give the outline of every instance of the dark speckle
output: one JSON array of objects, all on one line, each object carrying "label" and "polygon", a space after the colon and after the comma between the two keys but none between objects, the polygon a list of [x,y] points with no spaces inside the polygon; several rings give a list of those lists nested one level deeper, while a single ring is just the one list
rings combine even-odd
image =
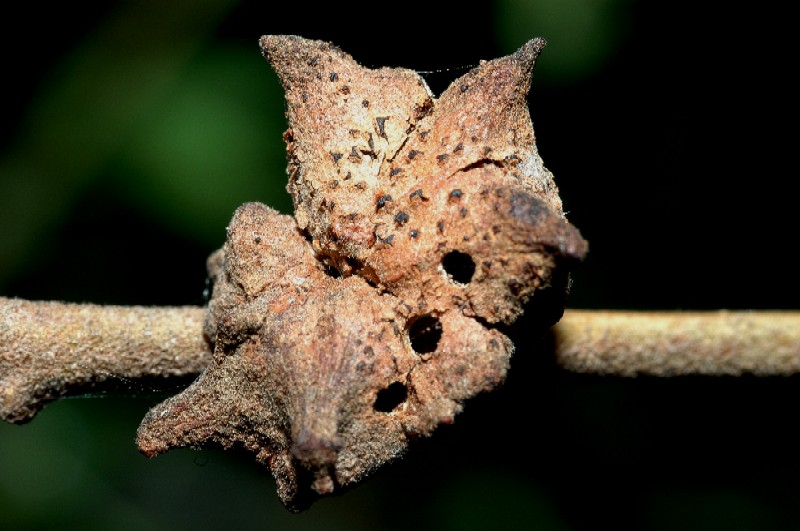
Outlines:
[{"label": "dark speckle", "polygon": [[492,148],[488,146],[484,146],[484,155],[488,155],[492,150]]},{"label": "dark speckle", "polygon": [[459,211],[462,218],[466,217],[468,212],[467,208],[463,207]]},{"label": "dark speckle", "polygon": [[346,95],[350,93],[350,87],[347,85],[345,85],[340,89],[342,93]]},{"label": "dark speckle", "polygon": [[355,186],[357,189],[362,190],[365,188],[365,183],[361,182],[358,182]]},{"label": "dark speckle", "polygon": [[362,107],[366,107],[365,108],[369,107],[369,101],[367,99],[363,99],[365,100],[362,100]]},{"label": "dark speckle", "polygon": [[337,180],[333,180],[331,188],[334,189],[338,187],[339,183],[339,181]]},{"label": "dark speckle", "polygon": [[376,203],[376,208],[379,209],[383,208],[386,204],[387,202],[392,201],[392,196],[387,194],[386,194],[379,197]]},{"label": "dark speckle", "polygon": [[396,213],[395,218],[394,217],[396,223],[401,226],[405,224],[409,219],[409,215],[406,212],[402,211],[397,214]]},{"label": "dark speckle", "polygon": [[330,81],[333,81],[331,82],[337,81],[339,77],[337,73],[336,72],[332,72],[329,77]]},{"label": "dark speckle", "polygon": [[460,87],[460,89],[461,93],[462,93],[466,92],[469,88],[470,87],[466,84],[462,84]]},{"label": "dark speckle", "polygon": [[385,123],[387,119],[387,117],[378,117],[377,116],[376,121],[378,128],[379,136],[386,139],[387,137],[385,131]]},{"label": "dark speckle", "polygon": [[261,243],[262,239],[260,235],[256,235],[254,238],[254,242],[257,244]]},{"label": "dark speckle", "polygon": [[409,234],[412,239],[416,239],[418,237],[419,233],[420,232],[416,229],[412,229]]},{"label": "dark speckle", "polygon": [[403,172],[404,170],[401,168],[392,168],[390,172],[390,176],[394,176]]},{"label": "dark speckle", "polygon": [[456,153],[463,150],[463,143],[458,143],[456,147],[454,148],[453,153]]},{"label": "dark speckle", "polygon": [[373,233],[373,234],[376,240],[379,242],[389,245],[392,243],[394,236],[393,234],[385,238],[381,237],[377,232],[378,228],[384,224],[380,223],[375,226]]},{"label": "dark speckle", "polygon": [[302,92],[301,97],[303,103],[307,102],[308,96],[309,95],[305,92]]},{"label": "dark speckle", "polygon": [[410,152],[409,150],[408,157],[410,159],[414,159],[417,155],[422,154],[422,152],[417,150],[411,150]]},{"label": "dark speckle", "polygon": [[426,140],[429,133],[429,131],[420,131],[419,135],[422,140],[424,141]]},{"label": "dark speckle", "polygon": [[342,157],[343,155],[340,153],[335,153],[331,152],[330,154],[332,157],[334,161],[334,163],[338,163],[338,162]]},{"label": "dark speckle", "polygon": [[416,197],[423,199],[423,192],[421,188],[415,190],[409,194],[409,199],[412,199]]},{"label": "dark speckle", "polygon": [[441,154],[436,157],[438,162],[441,163],[450,155],[448,154]]},{"label": "dark speckle", "polygon": [[459,189],[454,189],[450,192],[449,196],[449,200],[457,200],[461,198],[463,194],[463,192]]},{"label": "dark speckle", "polygon": [[506,284],[509,290],[514,296],[518,296],[521,292],[524,287],[524,285],[516,279],[509,279]]},{"label": "dark speckle", "polygon": [[445,223],[443,220],[440,220],[437,224],[438,231],[443,234]]},{"label": "dark speckle", "polygon": [[352,178],[352,173],[348,171],[345,177],[344,176],[344,180],[348,180]]}]

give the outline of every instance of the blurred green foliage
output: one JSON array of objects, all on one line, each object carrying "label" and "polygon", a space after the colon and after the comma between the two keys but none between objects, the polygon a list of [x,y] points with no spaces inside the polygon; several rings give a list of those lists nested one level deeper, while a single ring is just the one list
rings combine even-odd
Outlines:
[{"label": "blurred green foliage", "polygon": [[564,85],[579,82],[596,73],[620,50],[632,30],[633,16],[630,11],[634,0],[497,0],[496,5],[495,29],[504,54],[511,53],[532,37],[532,31],[548,40],[547,59],[537,66],[536,83]]},{"label": "blurred green foliage", "polygon": [[124,195],[131,197],[151,215],[188,237],[213,245],[220,244],[221,228],[226,226],[235,208],[246,201],[260,201],[288,213],[292,208],[285,187],[285,147],[281,137],[285,124],[282,103],[283,94],[276,76],[258,58],[258,52],[252,48],[217,47],[202,50],[158,104],[139,117],[125,146],[115,158],[111,172],[121,183]]},{"label": "blurred green foliage", "polygon": [[244,201],[259,200],[288,211],[290,205],[284,188],[285,158],[281,135],[285,127],[281,92],[277,79],[260,57],[254,40],[251,47],[220,42],[212,38],[217,27],[236,1],[218,0],[189,8],[183,3],[145,3],[121,4],[73,46],[36,89],[15,135],[0,155],[0,287],[27,264],[34,248],[65,220],[76,200],[90,188],[102,184],[117,189],[118,195],[172,230],[211,246],[222,244],[223,229],[235,208]]}]

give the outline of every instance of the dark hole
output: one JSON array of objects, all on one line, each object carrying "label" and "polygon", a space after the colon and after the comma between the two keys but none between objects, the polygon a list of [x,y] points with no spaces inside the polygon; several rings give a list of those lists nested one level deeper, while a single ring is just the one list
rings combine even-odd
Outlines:
[{"label": "dark hole", "polygon": [[399,382],[394,382],[386,388],[379,391],[374,404],[374,409],[379,412],[387,413],[392,411],[405,401],[407,397],[407,390],[406,386]]},{"label": "dark hole", "polygon": [[413,350],[418,354],[430,353],[435,351],[442,336],[442,327],[438,318],[430,315],[425,315],[418,318],[411,323],[408,332],[411,345]]},{"label": "dark hole", "polygon": [[324,266],[324,270],[327,275],[331,277],[337,279],[342,277],[341,272],[335,267],[329,264],[325,263]]},{"label": "dark hole", "polygon": [[468,254],[457,251],[452,251],[445,255],[442,261],[442,265],[445,271],[454,281],[464,284],[470,283],[475,271],[475,264],[473,260]]}]

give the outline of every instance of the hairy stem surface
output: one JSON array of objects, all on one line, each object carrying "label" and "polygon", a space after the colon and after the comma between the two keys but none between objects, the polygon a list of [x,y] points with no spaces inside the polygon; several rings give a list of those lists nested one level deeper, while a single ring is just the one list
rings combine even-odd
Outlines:
[{"label": "hairy stem surface", "polygon": [[[23,423],[29,421],[46,403],[115,378],[172,377],[196,375],[203,371],[211,360],[211,347],[204,338],[202,328],[206,309],[199,307],[130,307],[31,301],[0,297],[0,418],[8,422]],[[567,310],[560,322],[551,329],[553,351],[537,355],[552,355],[560,366],[569,371],[625,376],[732,375],[752,374],[764,376],[800,373],[800,311],[741,311],[667,312]]]},{"label": "hairy stem surface", "polygon": [[13,423],[26,423],[48,402],[113,378],[171,377],[198,374],[210,362],[211,350],[202,333],[205,309],[198,307],[129,307],[30,301],[0,297],[0,418]]},{"label": "hairy stem surface", "polygon": [[552,329],[555,359],[560,366],[571,371],[626,376],[642,375],[671,376],[695,374],[704,375],[787,375],[800,372],[800,311],[710,311],[704,312],[586,311],[572,310],[566,312],[561,321]]}]

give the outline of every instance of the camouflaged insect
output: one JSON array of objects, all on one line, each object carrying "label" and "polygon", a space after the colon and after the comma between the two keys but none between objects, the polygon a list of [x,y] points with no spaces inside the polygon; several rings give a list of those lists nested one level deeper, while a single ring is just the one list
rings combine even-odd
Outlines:
[{"label": "camouflaged insect", "polygon": [[545,43],[535,38],[510,56],[480,63],[436,98],[416,72],[399,68],[365,69],[333,44],[292,36],[264,36],[260,41],[262,52],[277,73],[286,92],[288,185],[296,209],[293,218],[256,202],[243,205],[234,213],[224,247],[209,259],[209,272],[215,282],[204,331],[214,347],[213,362],[188,389],[150,410],[139,429],[137,443],[148,457],[176,447],[216,444],[247,449],[274,474],[282,502],[293,512],[307,508],[315,499],[352,485],[404,452],[414,439],[431,434],[439,424],[451,423],[468,398],[496,387],[506,376],[514,344],[497,326],[510,323],[533,304],[544,330],[562,316],[569,268],[586,254],[587,243],[564,216],[558,190],[538,154],[526,99],[534,64]]}]

